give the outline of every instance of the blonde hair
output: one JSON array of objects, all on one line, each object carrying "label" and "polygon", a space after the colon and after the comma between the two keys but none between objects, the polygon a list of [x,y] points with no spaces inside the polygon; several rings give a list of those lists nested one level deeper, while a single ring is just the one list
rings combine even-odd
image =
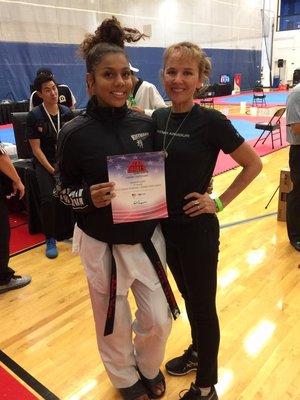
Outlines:
[{"label": "blonde hair", "polygon": [[211,70],[211,63],[210,59],[202,49],[197,45],[190,42],[179,42],[168,47],[165,51],[163,56],[164,64],[164,70],[169,57],[175,53],[179,53],[181,57],[188,57],[197,62],[199,70],[199,75],[203,82],[208,81]]}]

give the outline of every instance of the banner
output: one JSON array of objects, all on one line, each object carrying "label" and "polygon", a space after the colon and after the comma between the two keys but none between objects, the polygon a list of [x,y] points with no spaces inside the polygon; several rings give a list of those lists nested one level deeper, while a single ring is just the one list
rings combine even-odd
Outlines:
[{"label": "banner", "polygon": [[239,73],[235,74],[234,75],[234,92],[237,93],[241,91],[241,83],[242,75]]}]

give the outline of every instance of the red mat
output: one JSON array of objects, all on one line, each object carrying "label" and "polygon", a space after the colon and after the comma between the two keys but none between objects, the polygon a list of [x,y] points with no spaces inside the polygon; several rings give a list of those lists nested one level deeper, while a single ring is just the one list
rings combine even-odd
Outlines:
[{"label": "red mat", "polygon": [[45,239],[44,235],[40,233],[36,234],[30,234],[28,231],[27,218],[26,214],[22,213],[10,213],[9,218],[11,230],[10,247],[10,255],[13,255],[23,251],[28,250],[40,244],[44,243]]},{"label": "red mat", "polygon": [[7,370],[0,366],[0,396],[1,400],[38,400],[38,398],[23,385],[21,381],[19,381],[11,374]]},{"label": "red mat", "polygon": [[0,129],[9,129],[13,128],[13,125],[11,124],[2,124],[4,125],[0,125]]},{"label": "red mat", "polygon": [[[215,176],[237,167],[239,165],[227,154],[225,154],[221,151],[219,154],[216,165],[213,175]],[[286,141],[285,138],[285,134],[282,139],[283,146],[279,146],[278,145],[278,142],[275,142],[275,146],[277,146],[273,150],[271,144],[269,137],[267,140],[265,144],[257,144],[257,145],[254,149],[257,153],[260,156],[264,156],[271,153],[281,149],[289,145]],[[253,139],[253,140],[247,142],[253,147],[257,139]]]}]

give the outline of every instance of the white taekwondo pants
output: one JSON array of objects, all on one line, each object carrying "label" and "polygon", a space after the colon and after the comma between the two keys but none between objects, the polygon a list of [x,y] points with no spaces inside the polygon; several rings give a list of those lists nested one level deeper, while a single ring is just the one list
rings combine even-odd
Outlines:
[{"label": "white taekwondo pants", "polygon": [[[119,245],[113,245],[113,253],[115,258],[117,271],[117,294],[114,327],[112,335],[104,336],[104,330],[109,299],[111,259],[111,254],[108,244],[92,238],[76,227],[74,232],[73,247],[79,252],[87,275],[93,311],[99,351],[104,365],[112,384],[117,388],[123,388],[131,386],[138,380],[136,365],[145,377],[152,379],[157,375],[164,357],[166,342],[171,330],[172,320],[168,304],[153,266],[140,244],[130,245],[123,244]],[[152,241],[164,266],[166,265],[165,244],[159,225],[152,235]],[[132,291],[137,307],[133,321],[128,299],[128,289]]]}]

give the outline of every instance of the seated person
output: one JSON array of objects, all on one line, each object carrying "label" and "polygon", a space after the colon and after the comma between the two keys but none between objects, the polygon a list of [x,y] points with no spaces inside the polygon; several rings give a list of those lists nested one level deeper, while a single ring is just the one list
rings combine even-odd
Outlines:
[{"label": "seated person", "polygon": [[34,108],[28,113],[26,125],[26,134],[33,152],[34,158],[34,165],[40,194],[41,208],[41,219],[44,233],[46,237],[46,256],[51,259],[57,257],[58,253],[55,236],[55,200],[53,196],[53,192],[55,183],[54,178],[54,171],[56,147],[58,134],[63,124],[73,118],[73,113],[68,107],[58,104],[58,88],[53,76],[43,74],[39,74],[34,81],[38,96],[42,99],[42,104]]},{"label": "seated person", "polygon": [[131,78],[133,86],[132,91],[132,95],[129,101],[129,106],[136,111],[144,113],[149,116],[151,116],[154,110],[158,108],[167,107],[162,97],[154,85],[135,76],[134,72],[139,72],[139,69],[135,68],[130,65],[131,74]]},{"label": "seated person", "polygon": [[[58,92],[58,100],[59,104],[69,107],[72,110],[76,109],[75,108],[76,100],[70,88],[66,85],[61,84],[57,84]],[[29,110],[41,104],[42,100],[38,94],[36,89],[35,91],[33,91],[30,97],[29,108]],[[52,77],[54,80],[54,76],[51,70],[46,68],[41,68],[36,72],[36,77],[41,74],[48,75]]]}]

